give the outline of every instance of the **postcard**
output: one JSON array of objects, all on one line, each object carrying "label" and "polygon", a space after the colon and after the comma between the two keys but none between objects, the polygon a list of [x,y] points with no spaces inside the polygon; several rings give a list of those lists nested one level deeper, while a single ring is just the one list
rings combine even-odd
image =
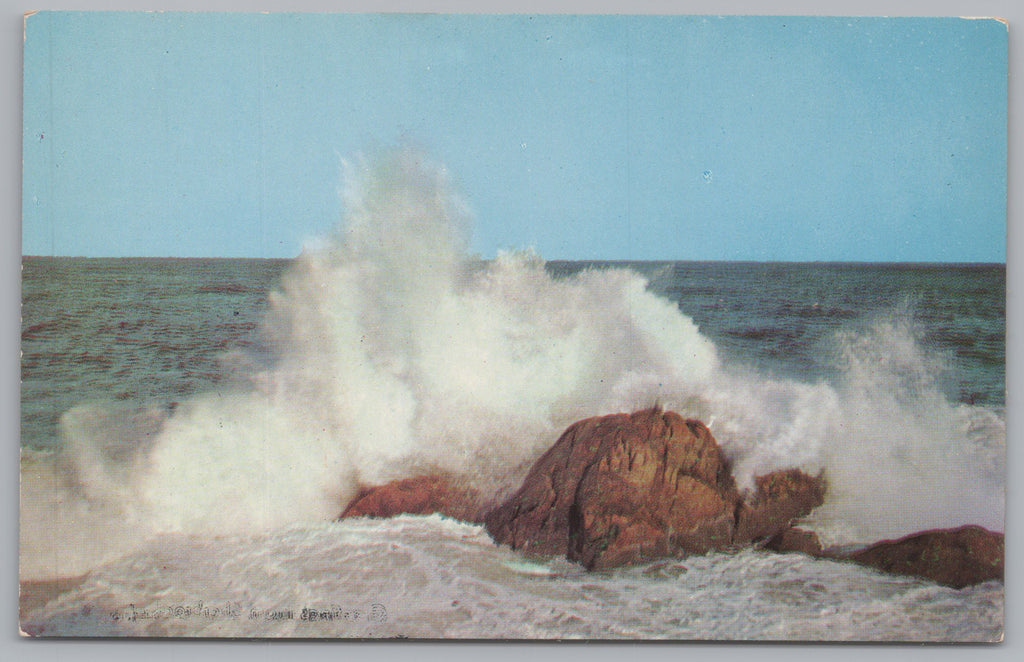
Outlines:
[{"label": "postcard", "polygon": [[999,642],[1004,630],[1007,25],[999,19],[700,16],[45,12],[25,16],[24,73],[21,378],[20,630],[30,637],[235,637],[325,639]]}]

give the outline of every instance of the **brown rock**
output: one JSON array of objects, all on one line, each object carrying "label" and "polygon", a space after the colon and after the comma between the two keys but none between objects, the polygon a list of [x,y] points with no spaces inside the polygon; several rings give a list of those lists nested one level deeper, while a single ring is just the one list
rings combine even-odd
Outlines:
[{"label": "brown rock", "polygon": [[459,486],[451,481],[435,476],[420,476],[411,478],[392,481],[384,485],[365,488],[350,502],[340,517],[389,517],[401,514],[428,514],[437,513],[460,520],[479,523],[483,521],[483,509],[479,493],[471,488]]},{"label": "brown rock", "polygon": [[822,546],[816,533],[798,528],[788,528],[775,535],[765,544],[764,549],[782,553],[797,552],[816,557],[822,555]]},{"label": "brown rock", "polygon": [[796,469],[786,469],[755,478],[756,490],[754,496],[740,505],[737,515],[737,525],[733,542],[738,545],[769,539],[788,528],[795,519],[806,516],[824,501],[825,485],[823,475],[812,477]]},{"label": "brown rock", "polygon": [[736,541],[738,511],[743,514],[741,543],[772,537],[822,501],[824,481],[793,470],[758,478],[758,490],[752,502],[743,506],[726,458],[705,425],[656,408],[638,412],[587,419],[572,425],[533,466],[519,491],[485,517],[486,528],[495,540],[528,552],[565,555],[589,568],[602,568],[667,556],[677,556],[733,547]]},{"label": "brown rock", "polygon": [[556,443],[534,464],[520,489],[500,506],[485,514],[479,493],[440,476],[419,476],[365,489],[347,507],[340,517],[439,513],[465,521],[484,522],[489,533],[498,542],[529,553],[563,555],[592,569],[635,563],[666,556],[683,556],[767,541],[785,548],[809,549],[810,541],[791,531],[775,541],[792,523],[822,502],[825,482],[794,469],[756,478],[757,491],[746,501],[738,492],[728,462],[709,430],[701,422],[655,408],[633,413],[590,418],[571,425]]},{"label": "brown rock", "polygon": [[991,580],[1003,581],[1004,563],[1004,534],[991,532],[981,527],[972,525],[953,529],[926,531],[893,541],[883,541],[842,557],[889,573],[921,577],[957,589]]}]

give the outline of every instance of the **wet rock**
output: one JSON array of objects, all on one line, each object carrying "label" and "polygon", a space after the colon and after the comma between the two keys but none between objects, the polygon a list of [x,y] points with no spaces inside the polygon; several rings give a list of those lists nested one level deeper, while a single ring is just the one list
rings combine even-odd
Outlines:
[{"label": "wet rock", "polygon": [[738,545],[745,545],[754,542],[768,540],[788,528],[794,520],[807,515],[824,502],[825,486],[823,475],[813,477],[796,469],[786,469],[755,478],[756,490],[752,497],[740,504],[737,514],[737,524],[733,542]]},{"label": "wet rock", "polygon": [[459,520],[478,523],[483,521],[484,508],[478,492],[474,489],[458,485],[454,481],[436,476],[420,476],[390,482],[386,484],[363,489],[347,506],[340,517],[390,517],[402,514],[430,514],[437,513]]},{"label": "wet rock", "polygon": [[893,541],[881,541],[861,550],[838,557],[894,574],[914,576],[928,579],[940,584],[958,589],[992,580],[1002,581],[1004,569],[1004,535],[971,525],[954,529],[932,530],[915,534]]},{"label": "wet rock", "polygon": [[771,538],[822,501],[824,482],[793,470],[758,478],[758,489],[751,503],[742,502],[727,460],[708,429],[701,422],[655,408],[638,412],[586,419],[571,426],[533,466],[520,489],[485,517],[486,528],[496,541],[529,553],[564,555],[590,569],[611,567],[659,558],[728,549],[762,538]]}]

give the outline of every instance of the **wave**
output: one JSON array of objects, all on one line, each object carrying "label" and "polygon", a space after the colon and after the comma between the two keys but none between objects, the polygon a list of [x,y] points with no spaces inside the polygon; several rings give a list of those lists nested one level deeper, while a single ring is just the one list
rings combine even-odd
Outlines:
[{"label": "wave", "polygon": [[800,302],[784,302],[778,307],[777,314],[797,316],[802,318],[849,319],[855,318],[857,315],[856,311],[848,308],[842,308],[834,306],[822,306],[818,303],[807,304]]},{"label": "wave", "polygon": [[256,288],[250,287],[236,283],[214,283],[216,284],[205,285],[197,287],[195,291],[199,293],[216,294],[238,294],[253,293],[257,292]]},{"label": "wave", "polygon": [[728,329],[724,332],[728,335],[747,340],[757,340],[762,341],[766,340],[789,341],[797,340],[801,337],[802,332],[798,330],[774,326],[756,326],[754,327],[745,327]]},{"label": "wave", "polygon": [[22,578],[73,575],[122,554],[154,535],[171,532],[214,535],[267,531],[336,517],[360,486],[423,473],[457,474],[496,502],[517,486],[530,465],[570,423],[585,417],[660,405],[706,422],[733,461],[741,484],[750,485],[755,474],[792,465],[827,473],[831,493],[812,523],[828,541],[865,540],[935,526],[972,522],[1002,530],[1002,457],[1006,430],[1000,411],[948,402],[937,379],[943,369],[896,316],[865,330],[839,333],[835,339],[839,378],[811,383],[775,378],[723,361],[714,345],[674,303],[649,292],[645,278],[626,268],[587,269],[554,279],[532,251],[507,252],[486,263],[467,255],[470,213],[451,186],[445,170],[406,149],[347,165],[344,221],[329,238],[298,256],[269,297],[261,334],[270,358],[241,349],[224,356],[231,378],[220,390],[183,399],[172,407],[131,407],[115,403],[84,403],[62,415],[63,449],[54,456],[23,456]]}]

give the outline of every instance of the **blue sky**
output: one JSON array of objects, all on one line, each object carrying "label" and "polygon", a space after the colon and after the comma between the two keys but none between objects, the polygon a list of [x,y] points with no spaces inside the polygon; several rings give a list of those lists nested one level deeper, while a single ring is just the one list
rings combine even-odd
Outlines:
[{"label": "blue sky", "polygon": [[546,258],[762,260],[1005,261],[1007,31],[995,20],[643,16],[637,17],[122,13],[41,13],[27,19],[25,52],[23,253],[102,256],[295,256],[306,241],[323,234],[341,218],[340,160],[380,145],[413,142],[448,167],[477,219],[470,248],[488,257],[505,248],[533,247]]}]

